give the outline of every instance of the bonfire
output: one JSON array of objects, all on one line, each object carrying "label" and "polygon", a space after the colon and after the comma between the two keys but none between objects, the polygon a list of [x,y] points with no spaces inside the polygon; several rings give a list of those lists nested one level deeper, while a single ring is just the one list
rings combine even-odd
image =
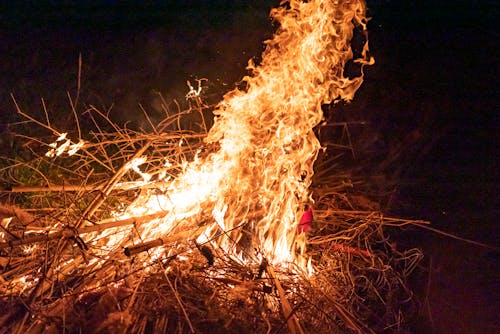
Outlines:
[{"label": "bonfire", "polygon": [[[79,116],[69,94],[76,126],[72,132],[54,126],[47,112],[44,121],[28,114],[15,102],[19,114],[45,134],[25,139],[35,145],[30,162],[14,160],[1,172],[10,183],[11,202],[0,206],[0,333],[314,333],[351,333],[398,332],[404,327],[404,315],[411,307],[414,298],[405,281],[422,256],[418,249],[400,251],[389,242],[386,229],[419,223],[388,217],[377,211],[359,209],[342,193],[348,185],[343,178],[334,178],[336,171],[330,160],[315,161],[323,149],[314,131],[323,120],[322,105],[352,100],[363,79],[363,67],[373,63],[368,47],[364,1],[292,0],[271,11],[272,18],[280,25],[272,39],[268,40],[259,65],[249,61],[247,76],[215,106],[206,105],[202,98],[202,82],[188,82],[187,110],[167,113],[159,124],[150,123],[150,133],[117,126],[99,109],[91,105]],[[177,128],[180,118],[198,112],[202,120],[209,110],[215,115],[214,126],[208,130],[202,123],[198,130]],[[81,131],[80,118],[90,119],[95,130]],[[355,34],[362,36],[363,44],[354,52],[351,44]],[[345,69],[348,63],[356,69],[358,75],[348,76]]]}]

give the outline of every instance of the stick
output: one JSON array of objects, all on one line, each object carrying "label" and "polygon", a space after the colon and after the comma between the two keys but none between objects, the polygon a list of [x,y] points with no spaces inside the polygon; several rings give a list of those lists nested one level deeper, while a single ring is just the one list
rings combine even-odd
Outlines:
[{"label": "stick", "polygon": [[[115,185],[128,170],[128,163],[125,163],[113,176],[103,188],[102,190],[94,199],[84,212],[81,219],[75,224],[78,229],[85,219],[89,219],[95,213],[105,200]],[[151,146],[153,142],[152,140],[148,140],[143,147],[136,151],[129,161],[133,161],[134,159],[138,158]]]},{"label": "stick", "polygon": [[160,238],[149,241],[132,246],[124,248],[124,254],[128,257],[130,257],[134,255],[148,250],[152,248],[158,247],[164,244],[164,241]]},{"label": "stick", "polygon": [[489,249],[496,252],[500,252],[500,247],[498,247],[473,240],[467,239],[438,229],[418,223],[414,223],[413,226],[416,226],[433,232],[456,240],[471,244],[477,246]]},{"label": "stick", "polygon": [[[83,213],[81,217],[74,226],[77,230],[84,222],[89,220],[104,202],[106,198],[111,192],[114,186],[128,170],[128,163],[124,163],[92,201]],[[28,305],[31,305],[35,298],[42,295],[50,286],[48,282],[52,279],[53,273],[53,269],[52,265],[68,245],[68,240],[63,240],[58,247],[53,258],[52,257],[51,263],[48,263],[49,268],[44,277],[41,278],[30,295]],[[148,140],[131,158],[129,161],[133,161],[134,159],[138,158],[151,146],[153,142],[152,140]]]},{"label": "stick", "polygon": [[266,268],[268,273],[273,280],[278,292],[281,301],[282,311],[284,316],[287,320],[287,324],[289,329],[292,334],[301,333],[299,334],[304,334],[299,321],[296,315],[292,312],[292,308],[287,298],[279,280],[276,275],[271,265],[269,263]]},{"label": "stick", "polygon": [[161,217],[166,215],[165,211],[138,217],[133,217],[121,220],[111,219],[104,220],[97,224],[92,226],[83,227],[77,230],[65,229],[55,232],[47,234],[45,233],[38,233],[35,235],[25,237],[21,239],[18,239],[7,242],[0,243],[0,250],[7,248],[38,242],[42,242],[61,238],[62,237],[72,237],[78,235],[94,232],[101,232],[107,229],[135,224]]},{"label": "stick", "polygon": [[329,245],[325,245],[324,248],[328,248],[330,250],[339,251],[364,257],[371,258],[374,256],[369,251],[357,248],[355,248],[351,246],[340,244],[333,242],[332,241]]},{"label": "stick", "polygon": [[181,298],[176,290],[173,285],[165,271],[166,270],[163,270],[163,274],[166,280],[176,299],[189,327],[191,333],[195,333],[195,331],[190,319],[184,306],[182,302]]},{"label": "stick", "polygon": [[[93,191],[102,190],[104,187],[104,185],[50,185],[46,186],[18,187],[13,187],[9,189],[3,190],[9,192],[16,193],[39,192],[60,192],[67,191],[65,192],[82,191]],[[145,183],[140,181],[138,182],[124,182],[115,184],[112,188],[112,190],[129,190],[139,188],[144,189],[148,189],[161,188],[162,184],[166,186],[168,184],[163,182]]]}]

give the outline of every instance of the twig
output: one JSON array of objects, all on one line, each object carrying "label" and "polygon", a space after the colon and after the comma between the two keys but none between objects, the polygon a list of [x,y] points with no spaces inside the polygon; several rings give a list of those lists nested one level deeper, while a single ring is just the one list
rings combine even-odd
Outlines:
[{"label": "twig", "polygon": [[268,273],[273,280],[278,292],[280,298],[282,310],[284,316],[287,320],[287,324],[289,329],[292,334],[301,333],[299,334],[304,334],[299,321],[296,315],[292,312],[292,308],[286,296],[283,288],[271,265],[269,263],[266,268]]},{"label": "twig", "polygon": [[333,242],[332,242],[328,245],[324,247],[330,250],[332,250],[339,251],[351,254],[369,258],[373,257],[373,254],[366,250],[361,249],[352,247],[352,246],[345,245]]},{"label": "twig", "polygon": [[[70,93],[68,90],[67,94],[70,106],[76,123],[76,125],[78,132],[78,139],[81,139],[81,130],[79,121],[76,110],[76,105],[77,101],[74,104]],[[77,94],[77,98],[78,100],[78,92]]]},{"label": "twig", "polygon": [[102,190],[94,199],[84,212],[83,211],[82,218],[76,223],[76,228],[80,227],[84,220],[89,220],[102,204],[110,193],[115,185],[128,170],[128,162],[131,161],[143,155],[144,152],[150,147],[153,142],[152,140],[149,140],[129,159],[127,163],[124,163],[122,166],[113,176],[103,188]]},{"label": "twig", "polygon": [[411,225],[415,226],[428,230],[447,237],[467,243],[485,248],[492,250],[496,252],[500,252],[500,247],[498,247],[480,242],[464,238],[435,228],[418,223],[414,223]]},{"label": "twig", "polygon": [[348,313],[348,312],[341,304],[329,297],[329,296],[325,295],[325,296],[331,303],[335,308],[339,317],[343,319],[344,323],[354,330],[359,334],[366,333],[374,334],[375,332],[374,331],[359,323],[359,321],[355,317]]},{"label": "twig", "polygon": [[99,223],[92,226],[83,227],[79,229],[65,229],[50,233],[37,233],[37,235],[30,236],[26,236],[22,239],[18,239],[7,242],[0,243],[0,250],[17,246],[39,242],[46,242],[52,240],[59,239],[62,237],[72,237],[79,235],[95,232],[101,232],[108,229],[113,228],[136,224],[142,222],[161,217],[166,215],[165,211],[138,217],[133,217],[121,220],[110,219],[104,220]]},{"label": "twig", "polygon": [[[3,191],[7,192],[18,193],[41,192],[64,192],[87,191],[95,191],[102,190],[106,185],[101,184],[99,185],[56,185],[40,186],[12,187]],[[168,184],[162,182],[146,183],[142,181],[135,182],[134,180],[130,182],[124,182],[115,184],[112,188],[112,190],[128,190],[140,188],[143,189],[150,189],[161,188],[163,184],[165,186]]]},{"label": "twig", "polygon": [[195,333],[194,327],[193,326],[184,306],[180,297],[178,293],[175,289],[168,276],[165,271],[164,269],[163,273],[171,290],[173,293],[180,307],[188,325],[191,333]]},{"label": "twig", "polygon": [[18,113],[27,119],[33,122],[39,126],[48,130],[55,134],[56,136],[60,136],[61,134],[54,129],[49,125],[47,125],[39,121],[27,114],[23,112],[19,105],[18,105],[17,101],[12,93],[10,95],[16,108],[17,113]]}]

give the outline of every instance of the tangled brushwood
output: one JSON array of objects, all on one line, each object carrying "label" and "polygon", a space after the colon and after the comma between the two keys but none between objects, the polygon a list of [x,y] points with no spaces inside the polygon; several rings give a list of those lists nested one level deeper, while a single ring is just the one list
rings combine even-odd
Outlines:
[{"label": "tangled brushwood", "polygon": [[[77,100],[69,95],[75,130],[63,132],[48,114],[37,118],[23,111],[14,98],[15,107],[25,121],[17,131],[18,138],[24,138],[23,151],[12,156],[2,170],[4,205],[0,207],[0,333],[163,333],[355,333],[402,332],[405,318],[415,302],[406,280],[422,256],[418,250],[401,251],[390,240],[386,231],[417,222],[388,218],[368,206],[373,202],[359,194],[353,197],[345,189],[350,182],[349,171],[334,169],[336,162],[321,156],[321,145],[314,130],[323,118],[322,105],[352,99],[363,80],[363,66],[374,63],[368,52],[364,1],[293,0],[270,12],[280,27],[266,46],[260,65],[249,63],[249,75],[243,79],[244,89],[233,89],[216,106],[206,106],[201,99],[202,86],[188,84],[188,107],[173,113],[166,108],[164,119],[157,125],[145,114],[151,132],[134,130],[115,124],[107,115],[91,105],[79,114]],[[198,115],[197,131],[179,129],[183,118]],[[216,117],[209,132],[203,119],[211,111]],[[355,33],[363,37],[356,48],[350,46]],[[348,66],[354,68],[354,76],[344,72]]]},{"label": "tangled brushwood", "polygon": [[[106,246],[109,239],[121,235],[122,229],[137,231],[141,223],[167,213],[158,213],[121,219],[113,218],[112,214],[131,203],[140,193],[162,191],[162,182],[179,174],[187,161],[199,155],[205,133],[168,130],[182,116],[208,108],[198,98],[194,107],[166,118],[150,134],[119,128],[95,108],[93,113],[106,121],[107,125],[98,126],[81,148],[71,156],[61,149],[59,158],[45,153],[64,144],[66,139],[51,144],[49,140],[62,135],[47,122],[43,123],[18,110],[33,125],[43,127],[54,134],[46,138],[25,138],[27,143],[37,142],[43,151],[30,149],[30,162],[22,162],[20,157],[13,158],[2,171],[4,182],[11,186],[2,192],[4,202],[20,202],[24,210],[12,204],[0,205],[1,333],[77,333],[83,331],[102,333],[277,333],[281,332],[304,333],[341,333],[400,332],[404,326],[404,316],[416,306],[412,293],[406,286],[408,277],[422,256],[418,250],[399,251],[391,243],[385,231],[416,222],[384,217],[380,212],[356,210],[356,203],[346,195],[348,171],[337,170],[336,178],[329,169],[336,161],[320,159],[317,164],[317,178],[313,184],[314,217],[307,229],[307,253],[312,259],[314,272],[309,276],[298,268],[272,265],[264,258],[259,262],[236,258],[207,241],[199,243],[191,236],[211,218],[210,213],[199,214],[197,227],[189,231],[174,229],[161,239],[145,242],[139,234],[132,233],[112,249]],[[155,176],[156,180],[137,181],[137,172],[130,168],[132,160],[147,155],[148,164],[141,167],[144,172]],[[92,118],[95,125],[103,122]],[[163,250],[159,253],[150,251],[159,248]],[[104,133],[104,128],[116,130]]]}]

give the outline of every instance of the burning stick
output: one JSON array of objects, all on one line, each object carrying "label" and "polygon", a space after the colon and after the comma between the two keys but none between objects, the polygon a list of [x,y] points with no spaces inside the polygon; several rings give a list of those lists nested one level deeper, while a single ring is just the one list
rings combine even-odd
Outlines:
[{"label": "burning stick", "polygon": [[158,247],[164,244],[164,243],[163,239],[159,238],[154,240],[153,240],[135,245],[134,246],[126,247],[124,249],[124,254],[128,257],[130,257],[137,254],[148,250],[155,247]]},{"label": "burning stick", "polygon": [[64,229],[59,231],[46,234],[47,233],[37,233],[37,235],[30,235],[23,238],[0,243],[0,250],[4,249],[32,243],[43,242],[51,240],[59,239],[62,237],[73,237],[76,235],[80,235],[95,232],[101,232],[108,229],[130,225],[132,225],[164,216],[165,212],[158,213],[137,217],[133,217],[120,220],[104,220],[98,224],[91,226],[83,227],[79,229]]},{"label": "burning stick", "polygon": [[128,162],[122,165],[120,169],[116,172],[103,188],[101,192],[97,195],[82,215],[82,219],[76,223],[76,229],[83,223],[84,219],[90,219],[98,209],[103,203],[112,190],[114,186],[118,183],[123,176],[130,168],[129,162],[133,161],[137,159],[142,156],[147,149],[153,144],[153,140],[148,140],[141,148],[136,151],[134,155],[130,158]]},{"label": "burning stick", "polygon": [[[6,191],[14,193],[41,192],[60,192],[64,191],[68,192],[85,191],[95,191],[102,190],[105,185],[50,185],[46,186],[22,187],[12,187],[5,190]],[[162,182],[147,183],[141,182],[122,182],[116,184],[112,186],[112,190],[128,190],[140,188],[143,189],[148,189],[161,188],[167,185],[166,183]]]},{"label": "burning stick", "polygon": [[[77,229],[89,219],[90,219],[103,203],[111,192],[114,186],[125,174],[129,169],[129,163],[142,156],[147,149],[153,144],[153,140],[148,140],[141,148],[137,150],[127,163],[124,163],[116,173],[111,178],[100,192],[94,198],[90,204],[85,210],[78,221],[76,222],[75,227]],[[47,282],[51,281],[54,273],[52,265],[44,276],[39,281],[30,295],[30,304],[36,298],[42,295],[49,288],[51,284]],[[51,264],[58,258],[69,244],[67,240],[64,240],[57,248],[54,258]]]},{"label": "burning stick", "polygon": [[283,288],[271,265],[267,264],[266,270],[270,276],[273,280],[279,295],[281,303],[282,311],[284,316],[287,321],[288,328],[292,334],[301,333],[299,334],[304,334],[299,321],[297,317],[294,313],[292,308],[286,296]]},{"label": "burning stick", "polygon": [[[84,227],[126,175],[128,164],[145,155],[153,154],[163,167],[172,160],[176,163],[175,172],[158,167],[174,179],[167,189],[160,187],[161,192],[144,191],[120,214],[125,217],[145,215],[135,232],[148,242],[125,248],[129,256],[173,241],[188,243],[195,228],[204,228],[195,217],[205,217],[211,211],[215,222],[205,230],[213,246],[222,249],[229,260],[223,273],[237,272],[234,279],[241,280],[241,265],[230,264],[236,259],[252,269],[247,271],[251,277],[254,271],[252,258],[239,258],[234,243],[249,249],[262,247],[270,264],[284,264],[284,273],[294,274],[288,265],[304,267],[306,262],[296,257],[305,244],[305,234],[297,238],[297,210],[310,196],[314,162],[321,147],[312,130],[322,119],[321,104],[340,99],[350,100],[362,81],[362,66],[371,62],[365,46],[361,52],[362,59],[353,59],[350,44],[356,25],[364,29],[366,24],[364,1],[293,0],[273,12],[280,25],[279,32],[268,42],[259,67],[249,66],[252,71],[245,80],[245,90],[234,90],[214,109],[217,119],[205,142],[215,144],[188,163],[177,150],[173,159],[164,160],[171,148],[160,154],[153,143],[156,139],[130,139],[128,131],[119,134],[123,141],[132,140],[106,151],[107,144],[102,143],[90,148],[106,161],[100,164],[113,174],[87,182],[96,184],[107,178],[108,180],[75,225],[75,229],[47,234],[45,238],[65,237],[69,239],[96,227]],[[26,266],[19,265],[12,284],[16,289],[4,294],[10,298],[20,290],[30,297],[20,299],[30,313],[0,317],[0,327],[24,316],[23,322],[6,329],[20,332],[31,327],[34,321],[52,323],[56,320],[68,321],[68,330],[77,332],[77,322],[65,315],[80,308],[71,307],[50,317],[43,311],[56,301],[72,301],[69,297],[102,286],[109,290],[123,262],[129,262],[130,268],[126,268],[128,281],[137,285],[133,296],[127,301],[115,300],[120,310],[125,302],[127,315],[134,318],[130,333],[141,333],[150,328],[156,332],[177,331],[169,325],[177,321],[179,331],[188,325],[191,331],[207,321],[206,304],[212,304],[220,319],[248,309],[247,305],[237,309],[239,303],[228,303],[227,293],[231,276],[224,287],[221,283],[222,278],[200,279],[183,273],[183,263],[169,271],[163,266],[162,274],[143,271],[140,279],[127,273],[147,269],[155,262],[129,261],[116,261],[108,250],[123,244],[123,238],[101,236],[94,239],[102,252],[101,260],[90,265],[83,261],[80,252],[68,252],[71,240],[48,243],[41,252],[21,259],[42,269],[36,273]],[[326,317],[318,317],[313,307],[300,314],[302,323],[310,329],[325,332],[337,327],[339,319],[346,324],[337,332],[345,328],[363,329],[354,318],[387,319],[377,325],[384,326],[390,321],[387,310],[391,305],[383,305],[381,312],[364,312],[364,306],[374,300],[379,303],[390,299],[379,295],[380,282],[374,282],[372,290],[357,300],[356,286],[342,285],[341,272],[327,261],[333,256],[324,251],[326,260],[321,265],[324,270],[316,273],[317,287],[310,294]],[[278,321],[284,316],[290,332],[296,334],[304,333],[293,305],[300,305],[299,294],[287,294],[310,285],[300,279],[290,283],[291,290],[285,290],[271,265],[260,264],[259,275],[266,271],[278,293],[281,310],[271,309],[272,319]],[[335,234],[324,239],[347,243],[355,238],[385,241],[377,224],[370,221],[366,225],[374,224],[376,233],[370,233],[364,228],[335,229]],[[350,60],[361,65],[361,76],[350,78],[344,76],[345,65]],[[368,270],[379,270],[382,275],[394,275],[382,258]],[[311,225],[312,213],[304,216],[298,231]],[[148,216],[148,212],[175,213],[158,219]],[[83,201],[61,213],[79,213]],[[203,246],[199,249],[209,262],[213,259]],[[396,279],[380,280],[397,284],[404,282],[396,274]],[[227,331],[235,331],[230,319],[225,325]],[[159,278],[167,282],[170,289],[162,289]],[[127,223],[127,219],[117,219],[115,227]],[[148,306],[156,309],[152,312],[137,312]],[[264,214],[252,218],[250,213],[265,210]],[[179,321],[179,308],[184,315],[185,322]],[[45,261],[36,255],[47,253]],[[356,249],[346,248],[341,250],[354,253]],[[225,236],[215,239],[218,230]],[[204,294],[205,303],[200,303],[200,294]],[[172,237],[174,228],[182,232]],[[107,324],[101,324],[100,329],[105,332]],[[136,150],[144,142],[145,148]],[[123,166],[117,172],[114,166]],[[242,282],[242,289],[249,290]],[[244,224],[245,228],[234,230]]]}]

